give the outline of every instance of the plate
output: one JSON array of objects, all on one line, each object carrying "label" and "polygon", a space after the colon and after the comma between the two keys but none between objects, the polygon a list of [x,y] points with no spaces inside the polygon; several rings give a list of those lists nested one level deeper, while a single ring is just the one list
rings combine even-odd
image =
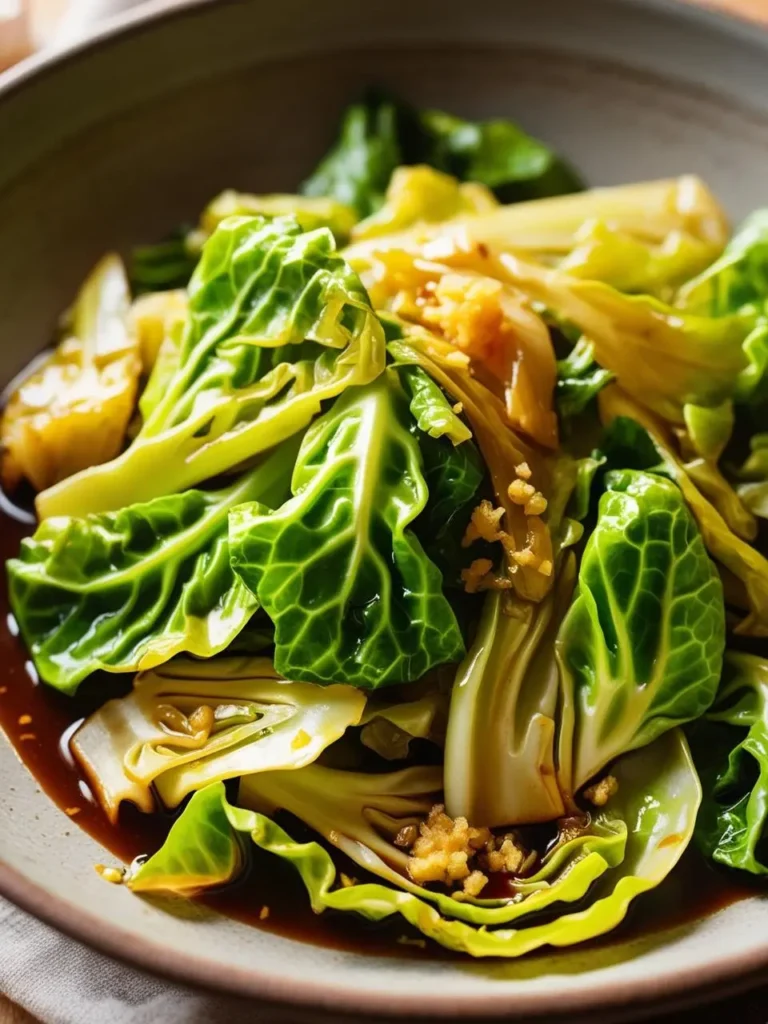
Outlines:
[{"label": "plate", "polygon": [[[509,116],[565,153],[594,186],[695,172],[704,177],[736,217],[766,202],[768,154],[768,37],[753,26],[670,3],[622,0],[439,0],[392,0],[382,5],[342,0],[281,0],[277,3],[200,0],[193,3],[152,3],[108,26],[96,37],[57,55],[37,57],[0,78],[0,311],[0,381],[6,382],[47,343],[59,313],[100,253],[162,235],[181,221],[193,219],[209,197],[225,186],[258,191],[289,190],[325,148],[341,106],[370,81],[390,85],[419,105],[438,105],[467,116]],[[578,1018],[599,1008],[631,1016],[676,1000],[745,985],[768,963],[768,902],[755,896],[673,929],[508,963],[374,956],[302,943],[205,912],[184,917],[103,882],[93,869],[105,852],[49,800],[7,743],[0,741],[0,891],[32,913],[108,953],[170,977],[305,1009],[299,1016],[350,1013],[396,1017]]]}]

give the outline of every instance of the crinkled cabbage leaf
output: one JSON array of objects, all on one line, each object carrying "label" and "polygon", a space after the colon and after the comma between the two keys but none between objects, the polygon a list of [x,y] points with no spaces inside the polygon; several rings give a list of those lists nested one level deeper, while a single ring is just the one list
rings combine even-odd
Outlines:
[{"label": "crinkled cabbage leaf", "polygon": [[107,511],[181,490],[232,469],[304,429],[321,408],[321,403],[341,393],[346,387],[371,381],[384,369],[384,334],[357,277],[335,252],[333,237],[326,228],[304,234],[294,218],[231,217],[222,223],[208,241],[189,287],[189,319],[179,357],[179,369],[129,449],[115,461],[81,474],[38,496],[40,517]]},{"label": "crinkled cabbage leaf", "polygon": [[410,409],[419,429],[433,438],[447,437],[456,446],[470,439],[473,434],[453,409],[438,385],[430,376],[417,366],[403,365],[398,367],[399,377],[410,399]]},{"label": "crinkled cabbage leaf", "polygon": [[[314,910],[354,911],[375,922],[398,914],[424,934],[447,947],[476,956],[516,957],[547,945],[566,946],[606,933],[622,921],[633,898],[659,884],[675,866],[691,837],[702,793],[684,738],[676,729],[645,749],[622,758],[613,769],[620,787],[609,808],[595,816],[591,833],[563,843],[551,853],[538,874],[520,883],[518,895],[513,900],[455,900],[449,895],[418,887],[402,872],[405,855],[390,840],[403,824],[423,817],[439,783],[439,769],[411,769],[383,776],[336,772],[315,765],[293,772],[276,772],[245,777],[239,799],[260,809],[255,811],[229,805],[220,782],[195,794],[160,851],[128,875],[126,882],[136,892],[188,892],[231,880],[243,865],[242,837],[249,836],[258,846],[294,864],[305,885]],[[299,844],[261,811],[267,808],[291,809],[365,869],[385,881],[340,883],[331,856],[316,842]],[[535,913],[546,909],[560,915],[543,921]]]},{"label": "crinkled cabbage leaf", "polygon": [[587,542],[580,565],[576,596],[558,635],[556,647],[562,682],[558,762],[559,781],[565,795],[574,794],[618,755],[646,745],[671,728],[699,717],[712,704],[720,678],[725,641],[725,614],[722,585],[679,487],[661,476],[632,470],[620,470],[607,473],[596,524]]},{"label": "crinkled cabbage leaf", "polygon": [[677,306],[704,315],[723,317],[738,311],[751,320],[753,328],[743,347],[748,364],[740,375],[735,397],[741,402],[764,403],[768,400],[768,253],[768,209],[760,209],[751,214],[735,233],[721,256],[699,275],[685,285],[678,294]]},{"label": "crinkled cabbage leaf", "polygon": [[268,506],[279,505],[289,492],[290,474],[298,444],[292,438],[260,465],[224,489],[190,491],[83,518],[56,517],[43,521],[34,536],[22,542],[19,557],[8,562],[10,603],[42,680],[69,694],[93,671],[123,672],[157,666],[181,651],[207,658],[229,646],[259,606],[256,597],[231,569],[228,539],[228,511],[241,503],[258,499]]},{"label": "crinkled cabbage leaf", "polygon": [[702,782],[704,797],[696,829],[696,838],[701,849],[718,864],[762,876],[768,875],[768,661],[746,653],[727,652],[725,660],[723,682],[715,704],[704,720],[693,725],[690,730],[692,751]]},{"label": "crinkled cabbage leaf", "polygon": [[418,431],[417,436],[424,463],[423,471],[429,494],[427,506],[416,522],[414,528],[426,552],[442,571],[446,586],[464,588],[460,573],[476,555],[473,549],[461,546],[472,510],[477,503],[479,492],[487,473],[468,427],[456,413],[439,386],[419,366],[397,365],[398,377],[410,399],[410,409]]},{"label": "crinkled cabbage leaf", "polygon": [[197,662],[181,659],[137,676],[131,695],[107,702],[81,725],[71,741],[72,750],[88,776],[110,820],[116,821],[121,802],[130,800],[146,813],[155,809],[154,788],[165,807],[176,807],[185,796],[212,783],[256,772],[299,769],[311,763],[349,727],[360,724],[366,699],[356,688],[340,685],[324,686],[283,680],[266,657],[225,658]]},{"label": "crinkled cabbage leaf", "polygon": [[427,504],[428,496],[419,444],[412,431],[408,402],[391,370],[368,386],[350,389],[306,432],[291,482],[294,496],[274,513],[253,502],[235,509],[230,518],[231,564],[275,623],[275,667],[288,677],[320,682],[345,682],[369,688],[421,678],[433,666],[461,659],[465,649],[456,617],[442,590],[442,574],[426,555],[411,526]]},{"label": "crinkled cabbage leaf", "polygon": [[764,303],[768,297],[768,209],[761,209],[752,213],[734,234],[720,257],[681,288],[677,298],[678,305],[702,315],[724,316],[746,306]]}]

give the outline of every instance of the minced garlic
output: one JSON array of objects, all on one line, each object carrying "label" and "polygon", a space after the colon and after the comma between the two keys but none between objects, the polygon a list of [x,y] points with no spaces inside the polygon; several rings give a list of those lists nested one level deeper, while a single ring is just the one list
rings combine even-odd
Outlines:
[{"label": "minced garlic", "polygon": [[493,562],[489,559],[481,558],[473,561],[469,567],[461,570],[461,576],[465,589],[467,593],[476,593],[483,589],[488,589],[482,585],[493,569]]},{"label": "minced garlic", "polygon": [[500,527],[500,521],[505,513],[502,507],[494,508],[490,501],[483,499],[473,512],[462,541],[462,546],[467,547],[479,539],[492,543],[501,540],[504,534]]},{"label": "minced garlic", "polygon": [[602,807],[606,805],[609,799],[617,793],[618,789],[618,781],[613,775],[607,775],[603,779],[584,790],[584,798],[597,807]]},{"label": "minced garlic", "polygon": [[511,501],[518,505],[524,506],[536,493],[535,487],[531,484],[519,478],[517,478],[508,485],[508,494]]},{"label": "minced garlic", "polygon": [[442,805],[435,805],[420,826],[408,825],[401,830],[395,841],[396,846],[410,848],[410,856],[407,863],[408,874],[417,884],[440,883],[448,887],[458,882],[462,886],[452,893],[457,900],[478,897],[489,882],[489,874],[501,872],[516,876],[525,876],[536,861],[536,852],[528,852],[513,833],[495,837],[487,827],[471,827],[465,817],[459,816],[454,819],[447,815]]},{"label": "minced garlic", "polygon": [[527,516],[535,516],[543,514],[547,508],[547,499],[539,492],[535,492],[533,496],[525,503],[524,511]]},{"label": "minced garlic", "polygon": [[[472,828],[464,817],[451,818],[445,813],[443,805],[434,805],[427,819],[419,826],[419,835],[411,847],[408,868],[409,875],[416,883],[439,882],[448,885],[454,882],[469,879],[472,873],[469,862],[476,852],[483,849],[492,837],[489,828]],[[470,885],[477,886],[476,878]]]}]

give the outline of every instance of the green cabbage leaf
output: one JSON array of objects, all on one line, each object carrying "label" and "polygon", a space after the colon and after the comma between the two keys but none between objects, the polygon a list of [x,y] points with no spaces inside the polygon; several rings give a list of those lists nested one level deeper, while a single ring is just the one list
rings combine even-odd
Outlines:
[{"label": "green cabbage leaf", "polygon": [[749,362],[742,348],[752,328],[749,318],[739,314],[712,318],[684,312],[649,297],[626,295],[599,281],[581,279],[531,263],[511,254],[503,254],[500,259],[512,283],[561,318],[573,324],[590,340],[596,362],[614,375],[621,387],[670,423],[683,425],[685,405],[710,407],[719,406],[733,397],[741,374]]},{"label": "green cabbage leaf", "polygon": [[498,591],[487,596],[474,644],[458,671],[452,693],[445,753],[445,799],[448,813],[490,828],[555,820],[567,812],[558,784],[555,757],[559,691],[558,669],[553,650],[558,628],[572,597],[575,580],[575,560],[568,556],[560,567],[554,589],[539,605],[515,599],[507,605]]},{"label": "green cabbage leaf", "polygon": [[267,507],[279,506],[289,492],[291,470],[298,446],[297,440],[289,439],[261,464],[225,488],[207,491],[193,490],[128,506],[120,511],[43,520],[33,537],[23,540],[18,558],[7,562],[11,605],[42,680],[64,692],[73,693],[84,678],[95,671],[122,672],[147,669],[163,663],[182,651],[205,659],[225,649],[247,624],[258,607],[258,600],[231,568],[228,538],[228,512],[243,502],[258,499]]},{"label": "green cabbage leaf", "polygon": [[207,242],[189,288],[189,318],[179,357],[179,368],[130,447],[114,461],[78,474],[37,496],[40,518],[107,511],[184,489],[236,467],[304,429],[320,411],[322,402],[340,394],[347,386],[369,382],[383,370],[385,355],[383,330],[357,277],[335,252],[333,237],[326,228],[304,234],[294,218],[233,217],[223,221]]},{"label": "green cabbage leaf", "polygon": [[558,785],[556,762],[556,739],[560,685],[555,649],[556,636],[572,599],[576,578],[576,558],[568,549],[581,538],[582,526],[565,516],[583,469],[580,462],[562,455],[555,473],[546,517],[555,548],[555,584],[542,602],[535,604],[508,593],[490,591],[486,599],[472,646],[457,673],[452,690],[444,759],[446,808],[451,817],[462,816],[478,826],[496,827],[552,821],[566,813],[566,806]]},{"label": "green cabbage leaf", "polygon": [[667,730],[699,717],[712,704],[720,678],[725,640],[725,614],[722,584],[680,490],[671,481],[650,473],[626,470],[608,472],[596,524],[587,542],[580,565],[577,593],[556,640],[562,681],[558,768],[560,786],[566,797],[574,794],[620,754],[645,746]]},{"label": "green cabbage leaf", "polygon": [[[479,956],[516,957],[547,945],[566,946],[606,933],[622,921],[633,898],[659,884],[675,866],[691,837],[702,793],[684,738],[676,729],[646,748],[621,759],[613,769],[620,787],[609,808],[594,817],[591,833],[565,840],[554,849],[535,876],[522,881],[513,900],[461,900],[414,885],[404,871],[405,854],[391,840],[403,825],[423,818],[439,786],[440,770],[421,768],[375,776],[338,772],[315,765],[293,772],[264,773],[244,779],[238,801],[257,810],[230,805],[219,782],[195,794],[159,852],[126,875],[126,882],[135,892],[192,892],[232,880],[242,869],[247,853],[245,837],[294,865],[306,887],[314,911],[353,911],[375,922],[398,914],[426,936],[449,948]],[[340,881],[329,853],[316,842],[297,843],[267,815],[279,808],[293,811],[380,881]],[[538,912],[549,911],[544,921]]]},{"label": "green cabbage leaf", "polygon": [[594,346],[585,338],[580,338],[566,357],[557,362],[557,381],[555,395],[557,411],[561,421],[573,418],[582,414],[605,386],[613,380],[614,374],[597,364],[594,358]]},{"label": "green cabbage leaf", "polygon": [[743,347],[748,362],[739,379],[735,398],[743,403],[766,404],[768,397],[768,209],[761,209],[752,213],[734,234],[721,256],[701,273],[682,287],[677,297],[677,305],[685,310],[714,317],[724,317],[737,312],[752,322],[753,327]]},{"label": "green cabbage leaf", "polygon": [[[490,254],[515,253],[553,267],[570,260],[576,279],[589,274],[621,290],[639,290],[653,294],[659,284],[659,275],[648,270],[662,249],[683,245],[693,257],[689,270],[719,257],[727,241],[729,230],[726,216],[709,189],[695,176],[604,188],[511,204],[474,215],[465,214],[439,223],[417,223],[409,229],[355,241],[343,253],[357,271],[363,273],[377,254],[389,250],[421,255],[428,259],[443,259],[449,253],[452,265],[468,266],[487,274],[488,261],[478,257],[479,247],[486,247]],[[620,240],[623,257],[630,242],[636,242],[643,254],[641,264],[623,265],[614,246]]]},{"label": "green cabbage leaf", "polygon": [[203,211],[200,221],[199,234],[203,241],[214,232],[225,219],[232,216],[295,217],[303,231],[308,232],[323,228],[329,228],[340,246],[347,240],[358,218],[353,209],[331,198],[283,194],[256,195],[227,189],[214,198]]},{"label": "green cabbage leaf", "polygon": [[690,729],[692,750],[702,782],[704,797],[696,829],[696,837],[699,847],[718,864],[760,876],[768,875],[768,661],[746,653],[727,652],[725,661],[723,681],[715,703],[705,720],[694,724]]},{"label": "green cabbage leaf", "polygon": [[584,186],[575,172],[551,149],[508,121],[470,122],[440,111],[417,112],[396,98],[372,91],[362,101],[347,108],[342,119],[337,140],[315,171],[303,184],[302,191],[309,196],[331,197],[355,209],[361,217],[368,217],[382,207],[392,175],[400,165],[425,164],[465,181],[478,182],[489,187],[506,203],[577,191]]},{"label": "green cabbage leaf", "polygon": [[436,665],[460,660],[465,648],[456,617],[443,592],[441,573],[425,552],[411,527],[429,501],[421,453],[413,431],[408,402],[391,370],[366,387],[351,388],[306,432],[291,480],[294,497],[273,513],[258,503],[242,504],[230,517],[231,564],[275,624],[275,667],[287,677],[320,682],[343,682],[369,688],[418,679]]}]

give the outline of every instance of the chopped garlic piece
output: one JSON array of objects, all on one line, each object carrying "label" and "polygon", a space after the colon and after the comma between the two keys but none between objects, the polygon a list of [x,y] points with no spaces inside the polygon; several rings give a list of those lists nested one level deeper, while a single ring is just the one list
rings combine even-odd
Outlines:
[{"label": "chopped garlic piece", "polygon": [[494,508],[490,501],[483,499],[473,512],[461,545],[468,548],[475,540],[481,539],[490,543],[501,540],[503,532],[500,528],[500,521],[504,514],[503,507]]},{"label": "chopped garlic piece", "polygon": [[543,514],[547,508],[547,500],[540,492],[536,492],[526,503],[524,509],[525,514],[529,516],[534,516]]},{"label": "chopped garlic piece", "polygon": [[511,482],[508,487],[508,493],[509,497],[515,504],[524,505],[537,494],[533,485],[518,478]]},{"label": "chopped garlic piece", "polygon": [[471,563],[470,567],[461,571],[461,577],[467,593],[476,593],[481,589],[483,589],[481,585],[487,575],[493,570],[493,562],[489,559],[476,559]]},{"label": "chopped garlic piece", "polygon": [[463,888],[463,892],[467,895],[474,897],[479,896],[488,881],[487,876],[478,870],[474,870],[470,874],[464,881]]},{"label": "chopped garlic piece", "polygon": [[95,865],[95,869],[100,876],[105,880],[113,884],[121,884],[123,880],[125,869],[112,867],[108,867],[102,864]]},{"label": "chopped garlic piece", "polygon": [[519,875],[528,859],[528,853],[516,840],[513,835],[508,835],[492,841],[485,855],[485,861],[489,870],[493,872],[503,871],[515,875]]},{"label": "chopped garlic piece", "polygon": [[468,879],[472,873],[469,866],[469,859],[479,850],[483,849],[492,837],[488,828],[477,829],[470,826],[464,817],[458,817],[454,820],[445,814],[443,805],[434,805],[426,821],[420,825],[419,836],[413,845],[408,863],[408,872],[413,881],[422,884],[429,882],[441,882],[447,885],[453,882]]},{"label": "chopped garlic piece", "polygon": [[602,807],[606,805],[609,799],[617,793],[618,789],[618,781],[614,776],[608,775],[598,782],[584,790],[584,798],[597,807]]}]

